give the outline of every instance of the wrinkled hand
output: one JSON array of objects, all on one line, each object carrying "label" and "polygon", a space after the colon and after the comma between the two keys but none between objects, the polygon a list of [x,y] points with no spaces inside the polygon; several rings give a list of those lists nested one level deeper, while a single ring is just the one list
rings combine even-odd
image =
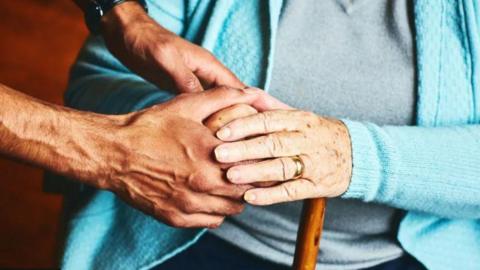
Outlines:
[{"label": "wrinkled hand", "polygon": [[[256,114],[258,111],[253,107],[249,105],[245,104],[237,104],[230,107],[224,109],[215,113],[208,118],[205,122],[205,126],[207,127],[214,133],[218,132],[219,129],[234,120]],[[249,160],[226,164],[223,164],[222,167],[226,170],[232,166],[248,164],[252,164],[261,161],[261,159],[256,160]],[[277,182],[273,181],[270,182],[266,181],[264,182],[260,182],[252,183],[252,186],[257,187],[264,187],[271,186],[277,184]],[[275,102],[275,105],[271,104],[270,107],[272,109],[288,109],[288,106],[280,102]]]},{"label": "wrinkled hand", "polygon": [[125,66],[162,89],[174,89],[181,93],[198,92],[215,86],[226,85],[237,88],[245,87],[236,77],[236,76],[223,65],[208,51],[178,36],[164,28],[152,19],[148,15],[139,4],[133,1],[128,1],[115,7],[102,18],[102,32],[108,48]]},{"label": "wrinkled hand", "polygon": [[[257,205],[266,205],[309,198],[326,197],[335,197],[344,193],[350,184],[352,165],[351,148],[349,135],[346,127],[341,121],[320,117],[312,113],[294,110],[277,110],[263,112],[232,121],[217,132],[217,137],[224,141],[229,141],[215,148],[215,153],[217,160],[223,163],[229,163],[255,159],[269,159],[258,163],[234,166],[228,170],[227,177],[231,182],[242,185],[251,183],[269,181],[277,181],[278,185],[266,188],[257,188],[247,191],[244,197],[247,202]],[[300,179],[292,180],[296,172],[296,164],[291,157],[299,155],[304,165],[304,172]]]},{"label": "wrinkled hand", "polygon": [[242,197],[249,186],[229,183],[225,178],[225,173],[212,156],[213,149],[221,143],[202,122],[213,113],[236,104],[249,104],[261,111],[269,108],[270,104],[275,104],[272,98],[258,90],[240,90],[223,87],[193,94],[183,94],[170,101],[143,111],[121,116],[122,124],[115,132],[115,144],[109,149],[108,168],[114,167],[105,173],[107,175],[98,186],[113,191],[120,197],[137,208],[174,227],[218,227],[226,215],[237,214],[243,210]]}]

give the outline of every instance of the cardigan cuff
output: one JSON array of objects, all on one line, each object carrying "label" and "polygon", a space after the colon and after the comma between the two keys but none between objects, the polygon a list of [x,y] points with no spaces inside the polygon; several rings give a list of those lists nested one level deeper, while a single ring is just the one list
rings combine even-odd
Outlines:
[{"label": "cardigan cuff", "polygon": [[370,130],[368,124],[342,119],[342,120],[347,127],[350,135],[352,147],[352,172],[351,181],[348,190],[341,196],[342,198],[359,199],[365,201],[373,201],[380,189],[381,181],[383,177],[383,172],[382,155],[378,148],[378,142],[375,137],[374,133]]}]

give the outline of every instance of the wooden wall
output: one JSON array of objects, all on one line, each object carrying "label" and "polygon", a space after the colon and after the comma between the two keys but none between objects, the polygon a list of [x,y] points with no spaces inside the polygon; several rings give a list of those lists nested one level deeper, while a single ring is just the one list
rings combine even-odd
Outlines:
[{"label": "wooden wall", "polygon": [[[0,5],[0,82],[31,95],[54,103],[61,104],[69,69],[87,33],[80,10],[76,8],[71,0],[1,0]],[[0,268],[57,268],[57,249],[59,241],[59,225],[61,198],[57,195],[42,193],[42,171],[34,168],[0,158]]]}]

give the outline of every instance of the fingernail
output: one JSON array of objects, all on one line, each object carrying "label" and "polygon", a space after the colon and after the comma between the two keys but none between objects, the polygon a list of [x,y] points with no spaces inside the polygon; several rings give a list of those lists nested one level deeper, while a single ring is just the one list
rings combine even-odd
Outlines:
[{"label": "fingernail", "polygon": [[228,158],[228,149],[225,147],[220,146],[215,149],[215,153],[217,160],[221,162],[222,161],[226,161]]},{"label": "fingernail", "polygon": [[245,201],[250,202],[254,202],[256,199],[257,198],[255,194],[251,192],[249,192],[251,193],[247,192],[244,197]]},{"label": "fingernail", "polygon": [[228,139],[229,136],[230,138],[231,133],[231,129],[227,127],[220,129],[217,133],[217,137],[222,140]]},{"label": "fingernail", "polygon": [[240,180],[239,178],[240,174],[237,170],[231,169],[227,171],[227,177],[231,182],[235,183],[239,181]]}]

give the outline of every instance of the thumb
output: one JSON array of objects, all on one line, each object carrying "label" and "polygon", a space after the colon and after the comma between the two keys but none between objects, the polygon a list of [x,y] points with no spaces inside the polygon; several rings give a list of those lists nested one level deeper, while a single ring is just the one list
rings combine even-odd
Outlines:
[{"label": "thumb", "polygon": [[173,64],[166,68],[166,72],[171,78],[173,80],[177,90],[180,93],[189,93],[200,92],[204,90],[199,80],[195,74],[184,64],[180,57],[177,57],[173,62]]},{"label": "thumb", "polygon": [[231,71],[218,60],[212,53],[205,49],[201,47],[194,45],[189,52],[188,57],[185,58],[187,64],[194,72],[201,82],[206,89],[223,85],[225,85],[236,88],[244,88],[245,86],[235,75],[232,71]]},{"label": "thumb", "polygon": [[210,61],[199,60],[199,68],[196,69],[195,73],[200,80],[207,89],[213,87],[224,85],[232,87],[241,89],[247,86],[239,80],[232,71],[231,71],[226,67],[218,60],[214,56],[208,57]]}]

